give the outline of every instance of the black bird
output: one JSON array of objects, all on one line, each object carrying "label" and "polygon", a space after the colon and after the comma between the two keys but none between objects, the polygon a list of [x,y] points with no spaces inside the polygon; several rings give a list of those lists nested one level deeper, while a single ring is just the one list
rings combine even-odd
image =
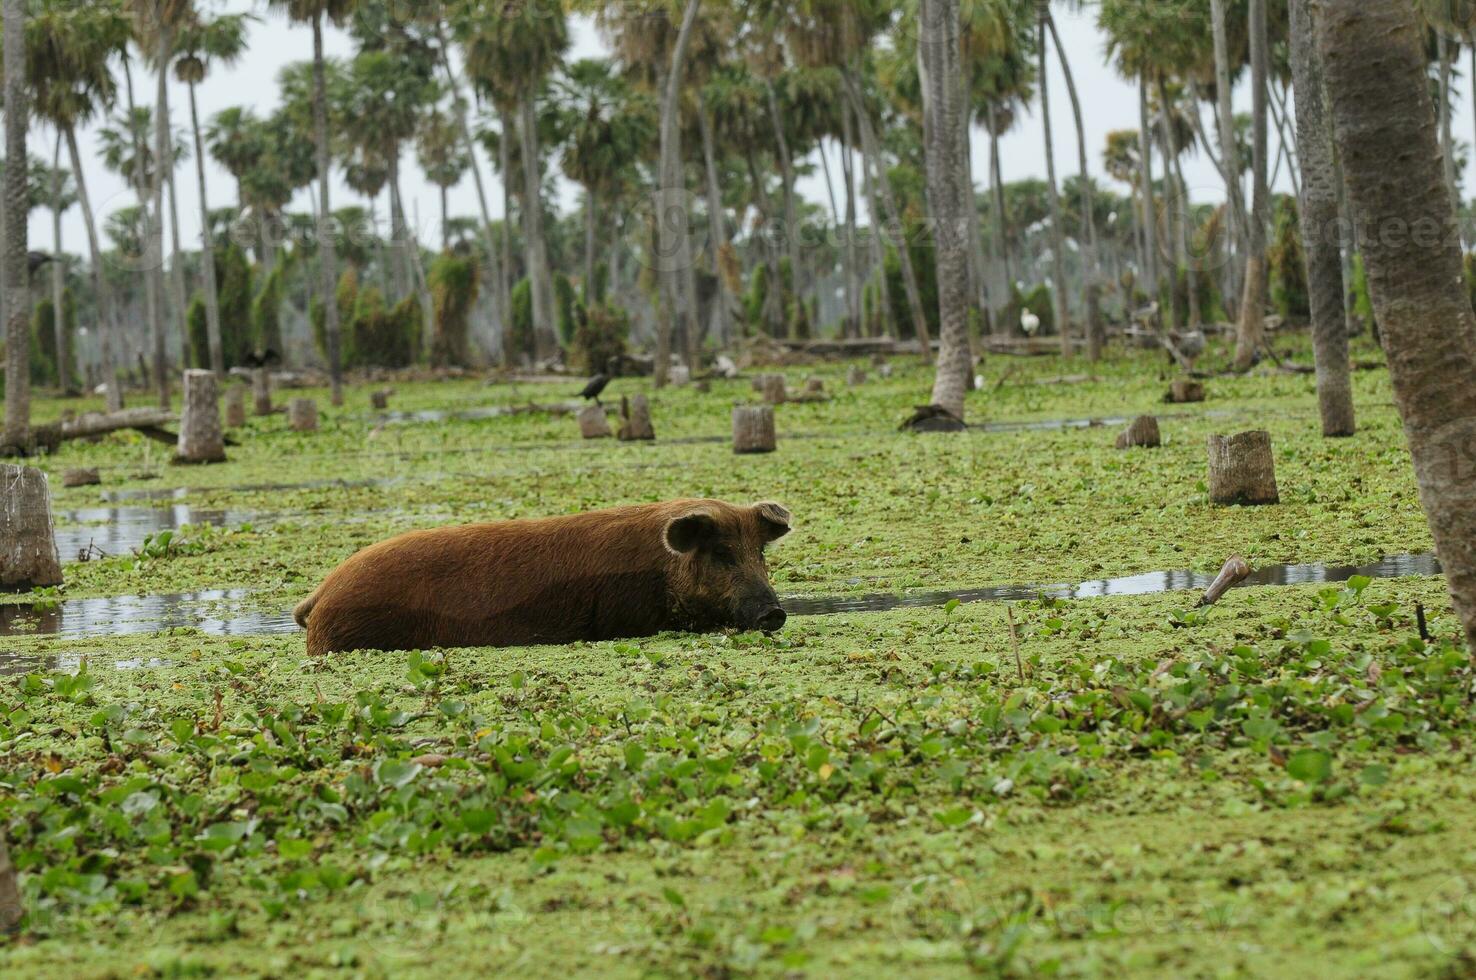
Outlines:
[{"label": "black bird", "polygon": [[282,362],[279,354],[271,349],[263,351],[257,351],[247,356],[242,360],[245,366],[253,368],[263,368],[277,366]]},{"label": "black bird", "polygon": [[28,272],[33,275],[41,268],[45,265],[54,261],[54,257],[46,253],[32,250],[27,253]]},{"label": "black bird", "polygon": [[610,376],[606,374],[599,374],[592,378],[579,394],[582,399],[589,400],[594,400],[596,404],[600,404],[599,398],[611,380]]}]

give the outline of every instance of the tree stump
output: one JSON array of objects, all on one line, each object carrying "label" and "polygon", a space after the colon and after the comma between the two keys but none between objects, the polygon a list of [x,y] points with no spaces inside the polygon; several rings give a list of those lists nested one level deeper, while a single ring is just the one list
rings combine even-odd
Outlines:
[{"label": "tree stump", "polygon": [[269,372],[264,368],[259,368],[252,371],[252,386],[255,415],[260,416],[266,416],[272,414],[271,394]]},{"label": "tree stump", "polygon": [[809,377],[806,382],[805,393],[810,394],[824,394],[824,384],[823,379],[816,377]]},{"label": "tree stump", "polygon": [[1157,420],[1154,416],[1144,415],[1135,419],[1117,438],[1116,448],[1120,450],[1136,447],[1155,448],[1161,446],[1161,436]]},{"label": "tree stump", "polygon": [[63,583],[61,565],[55,541],[48,482],[45,474],[37,469],[0,463],[0,590],[25,591],[38,586],[55,586]]},{"label": "tree stump", "polygon": [[621,425],[617,436],[621,441],[654,440],[655,436],[651,420],[648,401],[644,395],[637,395],[622,399]]},{"label": "tree stump", "polygon": [[769,405],[735,406],[732,411],[733,445],[735,454],[768,453],[776,450],[776,434],[774,408]]},{"label": "tree stump", "polygon": [[100,471],[95,468],[79,468],[67,470],[63,476],[63,487],[72,488],[97,485],[101,484]]},{"label": "tree stump", "polygon": [[177,443],[176,460],[183,463],[205,463],[220,462],[226,459],[215,375],[212,371],[193,369],[184,372],[183,385],[183,406]]},{"label": "tree stump", "polygon": [[589,405],[579,411],[578,420],[582,437],[586,439],[609,438],[612,434],[604,409],[598,405]]},{"label": "tree stump", "polygon": [[1173,381],[1166,400],[1176,404],[1195,403],[1205,401],[1205,390],[1202,383],[1195,381],[1182,379]]},{"label": "tree stump", "polygon": [[847,377],[847,384],[853,387],[860,386],[866,383],[867,379],[867,373],[864,368],[857,366],[853,366],[848,370]]},{"label": "tree stump", "polygon": [[1227,505],[1251,505],[1280,503],[1274,470],[1274,461],[1269,433],[1265,431],[1252,431],[1231,436],[1211,435],[1208,439],[1209,492],[1212,503]]},{"label": "tree stump", "polygon": [[246,425],[245,388],[237,384],[232,384],[226,390],[226,428],[241,428]]},{"label": "tree stump", "polygon": [[683,364],[671,366],[668,373],[668,382],[674,386],[685,386],[691,381],[691,374],[689,368]]},{"label": "tree stump", "polygon": [[389,392],[382,390],[371,392],[371,405],[374,410],[379,411],[384,411],[388,409]]},{"label": "tree stump", "polygon": [[787,401],[786,381],[784,375],[763,375],[763,383],[762,392],[764,400],[767,404],[774,405],[781,404]]},{"label": "tree stump", "polygon": [[318,430],[318,414],[316,401],[308,398],[294,398],[289,404],[289,422],[291,430],[299,432],[309,432]]}]

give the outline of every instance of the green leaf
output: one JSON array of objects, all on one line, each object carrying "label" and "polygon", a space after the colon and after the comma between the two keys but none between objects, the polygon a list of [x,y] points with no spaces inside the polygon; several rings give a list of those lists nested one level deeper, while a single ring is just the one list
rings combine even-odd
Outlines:
[{"label": "green leaf", "polygon": [[374,765],[373,770],[375,780],[379,785],[397,788],[407,785],[422,771],[422,766],[414,762],[391,759],[381,759]]},{"label": "green leaf", "polygon": [[1304,750],[1292,754],[1287,763],[1287,772],[1294,778],[1307,783],[1323,783],[1331,778],[1333,765],[1331,754],[1318,750]]}]

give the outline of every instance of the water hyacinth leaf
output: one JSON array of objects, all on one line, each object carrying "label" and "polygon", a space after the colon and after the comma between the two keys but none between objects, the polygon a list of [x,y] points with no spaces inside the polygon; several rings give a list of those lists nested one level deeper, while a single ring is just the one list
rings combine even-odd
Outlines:
[{"label": "water hyacinth leaf", "polygon": [[403,787],[413,780],[421,771],[423,767],[417,763],[392,759],[383,759],[376,763],[373,770],[375,781],[380,785],[395,788]]},{"label": "water hyacinth leaf", "polygon": [[1293,753],[1287,760],[1287,772],[1292,777],[1306,783],[1324,783],[1332,777],[1333,764],[1331,754],[1318,750],[1303,750]]}]

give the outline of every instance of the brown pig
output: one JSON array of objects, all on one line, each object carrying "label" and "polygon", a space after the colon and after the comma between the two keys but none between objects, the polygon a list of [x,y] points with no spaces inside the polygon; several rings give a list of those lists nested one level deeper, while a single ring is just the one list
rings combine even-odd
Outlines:
[{"label": "brown pig", "polygon": [[763,549],[790,530],[790,513],[780,505],[766,502],[744,507],[713,500],[680,500],[542,519],[509,521],[411,532],[363,549],[344,561],[293,614],[307,632],[307,651],[315,655],[354,650],[389,650],[566,643],[646,636],[669,630],[700,632],[731,628],[777,631],[787,619],[769,582]]}]

